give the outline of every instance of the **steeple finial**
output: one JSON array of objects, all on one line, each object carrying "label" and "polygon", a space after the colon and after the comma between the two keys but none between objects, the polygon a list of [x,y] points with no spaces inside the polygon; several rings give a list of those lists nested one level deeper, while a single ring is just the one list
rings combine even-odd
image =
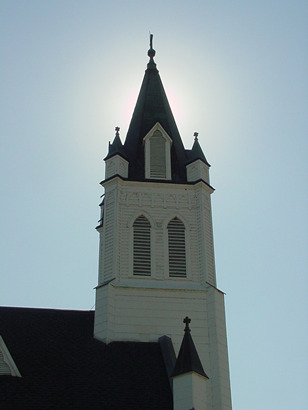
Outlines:
[{"label": "steeple finial", "polygon": [[116,137],[120,137],[119,136],[120,127],[116,126],[118,127],[115,127],[116,134],[115,135]]},{"label": "steeple finial", "polygon": [[198,141],[198,132],[194,132],[193,137],[194,135],[194,141]]},{"label": "steeple finial", "polygon": [[190,324],[191,320],[187,315],[183,320],[183,323],[185,323],[185,327],[184,331],[186,332],[190,332],[191,330],[189,327],[189,322]]},{"label": "steeple finial", "polygon": [[156,53],[154,49],[153,48],[153,34],[150,34],[150,49],[148,51],[148,55],[150,58],[150,60],[147,66],[149,68],[156,68],[156,64],[154,63],[154,59],[153,59]]},{"label": "steeple finial", "polygon": [[151,59],[152,58],[154,57],[156,53],[154,49],[153,48],[153,34],[150,34],[150,49],[148,51],[148,55]]}]

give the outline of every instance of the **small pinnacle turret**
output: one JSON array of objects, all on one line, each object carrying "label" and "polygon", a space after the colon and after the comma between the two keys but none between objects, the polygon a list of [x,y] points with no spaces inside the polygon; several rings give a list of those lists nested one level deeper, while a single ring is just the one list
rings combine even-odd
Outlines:
[{"label": "small pinnacle turret", "polygon": [[112,143],[109,142],[109,147],[108,154],[105,158],[105,160],[106,160],[118,154],[119,155],[125,159],[127,159],[127,155],[124,147],[121,141],[119,133],[120,129],[121,128],[117,126],[116,128],[115,126],[115,135],[114,139]]},{"label": "small pinnacle turret", "polygon": [[194,161],[199,159],[209,166],[210,166],[205,156],[199,143],[198,137],[199,133],[198,132],[194,132],[193,137],[194,135],[194,143],[191,150],[187,150],[187,156],[188,160],[187,163],[190,163]]},{"label": "small pinnacle turret", "polygon": [[185,324],[184,335],[180,349],[173,372],[172,377],[191,372],[195,372],[208,379],[208,377],[205,373],[198,354],[190,332],[189,324],[192,320],[186,316],[183,321]]}]

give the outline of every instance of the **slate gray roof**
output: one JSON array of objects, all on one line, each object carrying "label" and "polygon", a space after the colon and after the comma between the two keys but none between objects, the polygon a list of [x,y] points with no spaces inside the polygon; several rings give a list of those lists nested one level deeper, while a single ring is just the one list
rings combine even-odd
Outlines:
[{"label": "slate gray roof", "polygon": [[107,345],[93,338],[94,311],[84,311],[0,307],[0,332],[22,376],[21,378],[8,376],[0,376],[0,409],[41,409],[90,409],[172,409],[172,395],[160,348],[159,343],[114,342]]}]

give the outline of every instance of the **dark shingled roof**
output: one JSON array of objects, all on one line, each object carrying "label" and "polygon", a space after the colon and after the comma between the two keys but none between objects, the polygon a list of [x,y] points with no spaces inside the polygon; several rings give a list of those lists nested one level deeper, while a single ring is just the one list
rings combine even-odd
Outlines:
[{"label": "dark shingled roof", "polygon": [[187,182],[186,171],[186,164],[187,160],[185,150],[164,89],[160,76],[153,59],[155,52],[151,47],[148,53],[150,60],[147,66],[140,91],[130,124],[124,145],[129,161],[129,179],[136,180],[145,180],[144,163],[144,154],[143,139],[156,123],[159,122],[168,134],[172,140],[171,155],[171,167],[172,181],[177,182]]},{"label": "dark shingled roof", "polygon": [[94,311],[73,311],[46,309],[18,308],[0,307],[0,333],[20,372],[23,377],[0,376],[0,408],[5,410],[14,409],[121,409],[173,409],[172,396],[160,348],[159,343],[114,342],[107,345],[93,338]]}]

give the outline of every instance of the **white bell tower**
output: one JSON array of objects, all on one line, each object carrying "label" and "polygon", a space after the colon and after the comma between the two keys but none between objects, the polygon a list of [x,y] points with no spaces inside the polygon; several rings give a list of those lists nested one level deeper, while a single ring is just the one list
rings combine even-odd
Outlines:
[{"label": "white bell tower", "polygon": [[206,384],[207,409],[231,409],[231,401],[224,303],[224,295],[216,286],[211,205],[211,195],[214,191],[209,180],[209,165],[199,144],[197,133],[191,150],[185,150],[172,113],[154,59],[155,53],[151,45],[148,54],[150,58],[124,145],[120,139],[118,126],[106,159],[106,174],[102,185],[105,190],[100,223],[97,228],[100,234],[99,279],[96,291],[96,303],[94,337],[108,343],[115,341],[128,341],[157,342],[159,337],[166,335],[171,338],[177,354],[182,340],[182,329],[180,325],[183,317],[188,316],[194,321],[194,341],[204,369],[209,378]]}]

